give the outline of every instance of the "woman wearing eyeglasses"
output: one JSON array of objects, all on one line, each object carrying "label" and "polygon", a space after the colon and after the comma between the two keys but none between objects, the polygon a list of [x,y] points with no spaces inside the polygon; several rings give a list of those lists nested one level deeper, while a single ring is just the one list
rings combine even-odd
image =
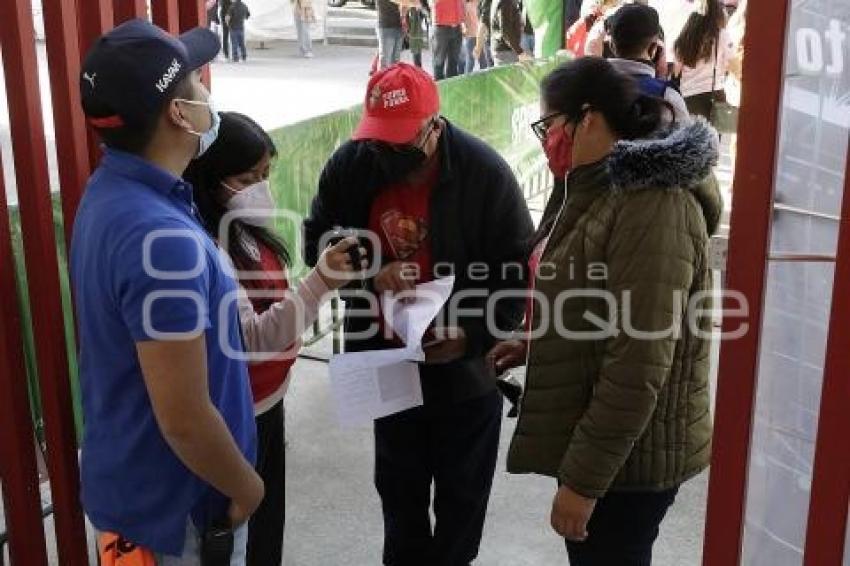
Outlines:
[{"label": "woman wearing eyeglasses", "polygon": [[717,134],[703,121],[671,131],[664,125],[671,111],[663,100],[642,95],[633,79],[619,73],[604,59],[587,57],[560,66],[542,84],[542,119],[533,126],[544,147],[552,172],[565,182],[565,190],[552,196],[536,240],[535,289],[538,296],[529,321],[535,340],[504,342],[490,352],[489,361],[498,371],[527,362],[526,390],[508,458],[509,472],[549,475],[558,481],[550,517],[553,529],[566,540],[571,565],[649,565],[658,528],[682,483],[702,471],[709,463],[711,430],[708,387],[710,319],[688,317],[688,303],[710,310],[710,303],[698,303],[699,294],[713,289],[707,261],[708,238],[717,228],[723,205],[711,170],[717,159]]}]

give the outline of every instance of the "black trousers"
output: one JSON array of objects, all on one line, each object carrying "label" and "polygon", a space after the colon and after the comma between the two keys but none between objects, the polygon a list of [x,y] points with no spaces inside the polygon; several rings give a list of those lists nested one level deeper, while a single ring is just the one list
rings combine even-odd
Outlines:
[{"label": "black trousers", "polygon": [[265,483],[265,497],[249,523],[247,550],[247,566],[280,566],[282,562],[285,518],[285,457],[284,434],[285,429],[283,401],[279,401],[273,408],[257,417],[258,451],[256,470]]},{"label": "black trousers", "polygon": [[461,54],[463,38],[462,30],[460,26],[442,26],[438,25],[434,27],[433,63],[435,80],[440,80],[453,77],[459,75],[459,65]]},{"label": "black trousers", "polygon": [[679,488],[660,492],[611,492],[599,501],[588,525],[588,540],[578,543],[566,541],[570,566],[650,566],[652,562],[652,547],[659,533],[659,527],[669,508],[673,504]]},{"label": "black trousers", "polygon": [[[502,417],[502,396],[497,390],[483,396],[460,402],[420,407],[376,421],[374,430],[376,454],[375,482],[382,502],[385,530],[383,564],[389,566],[460,566],[469,564],[477,557],[496,463]],[[430,515],[432,482],[434,486],[433,508],[436,521],[432,530]]]}]

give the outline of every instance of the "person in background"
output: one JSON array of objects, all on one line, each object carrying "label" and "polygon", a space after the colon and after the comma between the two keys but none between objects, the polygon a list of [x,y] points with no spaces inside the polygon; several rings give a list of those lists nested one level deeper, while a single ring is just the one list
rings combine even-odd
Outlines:
[{"label": "person in background", "polygon": [[353,270],[347,250],[356,240],[346,240],[325,251],[318,264],[324,269],[315,269],[293,288],[287,273],[291,261],[287,246],[271,229],[276,209],[269,185],[270,170],[277,153],[272,140],[262,128],[246,115],[222,112],[219,136],[208,152],[189,166],[184,177],[193,186],[196,203],[205,228],[212,238],[217,239],[235,266],[240,285],[239,310],[246,350],[258,354],[248,367],[253,397],[258,439],[257,471],[266,486],[265,497],[248,525],[247,566],[262,566],[282,563],[285,516],[284,396],[291,380],[290,375],[300,344],[300,335],[316,320],[320,306],[330,293],[346,281],[329,278],[323,273],[345,273]]},{"label": "person in background", "polygon": [[[533,231],[530,215],[511,169],[494,150],[441,117],[437,84],[425,71],[401,62],[371,78],[364,104],[364,115],[351,141],[342,145],[330,159],[320,177],[318,192],[304,225],[306,263],[317,262],[317,243],[336,225],[369,231],[380,239],[380,249],[369,250],[375,276],[365,281],[366,291],[346,296],[346,351],[380,350],[397,347],[397,342],[369,332],[381,317],[366,317],[373,299],[414,289],[416,284],[455,273],[454,297],[458,308],[466,312],[485,307],[484,297],[500,291],[521,291],[526,285],[524,269],[506,269],[522,262]],[[418,365],[425,405],[374,421],[375,483],[381,499],[384,518],[383,564],[390,566],[454,566],[471,563],[477,556],[495,469],[502,418],[502,397],[482,358],[496,341],[483,316],[470,314],[431,329],[426,336],[425,363]],[[523,300],[510,298],[494,303],[495,327],[513,329],[521,320]],[[490,266],[472,275],[471,266]],[[479,298],[458,298],[475,291]],[[431,525],[431,505],[437,523]]]},{"label": "person in background", "polygon": [[523,22],[521,8],[517,0],[492,0],[490,23],[491,48],[495,65],[504,65],[532,59],[532,55],[524,51],[521,44],[523,29]]},{"label": "person in background", "polygon": [[[741,103],[743,80],[744,38],[746,29],[747,0],[741,0],[737,3],[736,10],[730,18],[727,28],[732,45],[732,55],[729,62],[726,86],[727,102],[740,109]],[[737,152],[737,133],[732,133],[730,143],[731,171],[735,171]]]},{"label": "person in background", "polygon": [[435,0],[433,13],[434,17],[433,44],[433,55],[434,77],[437,81],[458,75],[463,39],[462,27],[465,19],[465,9],[464,0]]},{"label": "person in background", "polygon": [[608,59],[615,69],[636,79],[645,94],[662,98],[673,107],[675,121],[680,125],[689,123],[691,119],[686,104],[680,93],[668,81],[657,78],[655,63],[660,42],[661,31],[658,13],[654,8],[639,4],[626,4],[610,17],[611,48],[616,58]]},{"label": "person in background", "polygon": [[203,155],[217,138],[219,118],[200,79],[199,69],[214,59],[221,48],[217,36],[207,29],[195,29],[174,38],[145,20],[136,19],[123,23],[95,41],[82,63],[80,83],[82,111],[105,145],[103,158],[87,185],[76,216],[70,250],[70,269],[80,341],[80,370],[85,428],[81,456],[81,498],[86,513],[97,531],[101,563],[115,563],[117,549],[132,549],[137,563],[170,566],[201,563],[202,541],[212,537],[233,542],[232,555],[220,563],[244,566],[248,520],[264,497],[264,483],[255,471],[256,431],[246,363],[230,354],[243,352],[237,305],[227,299],[238,287],[196,214],[190,186],[180,178],[191,161]]},{"label": "person in background", "polygon": [[460,61],[462,74],[471,74],[474,70],[476,61],[478,58],[480,68],[486,68],[486,62],[475,56],[475,47],[478,40],[480,20],[478,12],[478,0],[465,0],[465,15],[464,32],[463,55]]},{"label": "person in background", "polygon": [[564,29],[567,30],[581,18],[583,0],[564,0],[564,12],[565,16]]},{"label": "person in background", "polygon": [[245,22],[250,16],[250,12],[248,8],[242,0],[234,0],[227,14],[226,19],[230,29],[232,62],[246,61],[247,57],[247,53],[245,41]]},{"label": "person in background", "polygon": [[312,24],[316,23],[316,17],[313,7],[312,0],[291,0],[294,22],[295,22],[299,52],[302,57],[310,59],[314,57],[310,28]]},{"label": "person in background", "polygon": [[207,16],[208,28],[214,33],[218,34],[220,26],[219,11],[219,4],[218,0],[207,0],[205,5],[207,12]]},{"label": "person in background", "polygon": [[230,37],[230,26],[228,22],[228,15],[234,0],[219,0],[219,5],[220,9],[219,16],[219,20],[221,25],[222,35],[221,42],[222,50],[226,60],[230,60],[230,48],[231,44]]},{"label": "person in background", "polygon": [[604,57],[608,58],[612,56],[607,40],[608,32],[606,21],[612,15],[624,4],[626,0],[591,0],[583,4],[582,9],[582,18],[587,18],[589,15],[592,20],[592,24],[587,33],[586,43],[583,54],[587,56]]},{"label": "person in background", "polygon": [[[606,0],[597,1],[596,7],[591,18],[595,23],[591,27],[587,35],[584,55],[604,57],[610,59],[616,57],[612,48],[612,43],[610,35],[613,15],[618,11],[621,6],[632,4],[648,6],[648,0],[620,0],[613,2]],[[665,81],[670,75],[665,44],[663,27],[659,26],[659,32],[653,58],[651,62],[655,67],[655,77]]]},{"label": "person in background", "polygon": [[479,0],[477,8],[479,16],[478,27],[478,33],[473,53],[473,58],[479,61],[479,67],[481,71],[494,66],[494,64],[490,42],[490,15],[492,7],[492,0]]},{"label": "person in background", "polygon": [[675,74],[679,77],[681,92],[691,114],[710,118],[714,100],[725,100],[724,87],[730,61],[734,54],[734,46],[726,26],[726,15],[721,0],[701,0],[702,5],[700,10],[691,14],[674,45],[674,49],[677,63]]},{"label": "person in background", "polygon": [[535,38],[534,29],[531,23],[528,13],[528,0],[522,3],[522,9],[523,29],[521,41],[521,46],[524,52],[533,57],[535,50]]},{"label": "person in background", "polygon": [[402,7],[402,16],[403,30],[407,37],[409,48],[411,52],[413,63],[420,68],[422,67],[422,52],[427,43],[426,23],[427,3],[422,2],[422,0],[403,0]]},{"label": "person in background", "polygon": [[378,69],[384,69],[398,62],[401,57],[403,38],[402,9],[399,4],[393,0],[377,0],[376,4],[378,20],[377,27],[379,48],[379,58]]},{"label": "person in background", "polygon": [[[683,483],[708,467],[711,450],[709,371],[712,320],[707,315],[693,320],[686,305],[696,296],[705,296],[713,287],[707,260],[709,237],[717,231],[724,206],[712,170],[718,159],[717,134],[702,120],[657,137],[665,116],[665,101],[641,93],[635,80],[617,71],[604,58],[586,57],[561,65],[542,82],[541,119],[532,126],[542,143],[554,176],[570,183],[565,197],[550,200],[534,246],[540,267],[536,269],[535,288],[545,302],[560,309],[554,325],[533,308],[531,329],[544,328],[540,338],[501,343],[487,357],[496,372],[528,362],[525,395],[507,461],[508,472],[542,474],[558,481],[549,521],[554,531],[565,539],[571,566],[649,565],[661,522]],[[629,323],[611,314],[628,308]],[[588,300],[587,291],[612,300]],[[579,292],[578,297],[559,302],[560,297]],[[652,334],[636,337],[634,328]],[[649,167],[647,163],[664,163],[665,167]]]}]

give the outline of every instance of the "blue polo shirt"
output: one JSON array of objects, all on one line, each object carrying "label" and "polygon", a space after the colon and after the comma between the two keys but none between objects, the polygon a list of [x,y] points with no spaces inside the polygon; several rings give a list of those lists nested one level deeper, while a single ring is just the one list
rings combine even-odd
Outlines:
[{"label": "blue polo shirt", "polygon": [[114,532],[157,553],[180,555],[190,517],[200,529],[225,517],[228,503],[223,496],[188,470],[168,446],[157,425],[137,357],[136,343],[151,340],[166,340],[201,330],[205,333],[210,396],[245,457],[253,463],[256,452],[256,429],[246,364],[233,354],[243,351],[235,294],[237,284],[217,247],[200,225],[192,198],[192,186],[137,156],[109,149],[88,183],[75,222],[71,247],[70,268],[75,297],[80,347],[80,370],[85,428],[81,459],[82,497],[85,510],[97,530]]}]

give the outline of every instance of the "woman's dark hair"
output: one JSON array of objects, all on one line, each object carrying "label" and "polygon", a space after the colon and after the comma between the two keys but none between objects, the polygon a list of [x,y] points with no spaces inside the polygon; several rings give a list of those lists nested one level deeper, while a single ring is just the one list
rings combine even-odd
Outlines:
[{"label": "woman's dark hair", "polygon": [[710,59],[719,39],[720,30],[726,26],[726,15],[721,0],[702,0],[707,4],[704,12],[692,12],[689,17],[674,45],[674,50],[678,60],[687,67],[695,67],[700,61]]},{"label": "woman's dark hair", "polygon": [[561,65],[544,78],[541,88],[542,97],[549,112],[560,112],[572,121],[578,121],[587,109],[602,114],[611,130],[622,139],[634,139],[647,137],[661,126],[665,116],[665,109],[672,112],[670,105],[662,99],[643,94],[634,78],[617,71],[606,59],[595,57],[583,57]]},{"label": "woman's dark hair", "polygon": [[[228,177],[244,173],[254,168],[267,153],[273,158],[277,156],[277,151],[269,135],[255,122],[245,115],[233,112],[220,112],[221,123],[217,140],[202,157],[192,162],[183,177],[193,185],[195,202],[207,231],[215,238],[219,236],[220,223],[227,210],[221,201],[222,181]],[[230,223],[227,251],[237,268],[247,270],[259,270],[259,263],[247,248],[242,234],[247,233],[260,243],[264,244],[276,254],[285,265],[290,265],[291,257],[283,240],[265,228],[246,223],[237,219]]]},{"label": "woman's dark hair", "polygon": [[[560,65],[542,80],[541,95],[549,113],[562,113],[571,121],[579,121],[586,109],[601,113],[612,131],[622,139],[636,139],[649,136],[662,125],[666,111],[673,113],[671,105],[662,99],[643,94],[634,78],[617,71],[606,59],[595,57],[584,57]],[[554,188],[539,227],[529,243],[529,253],[549,232],[565,195],[563,180],[556,179]]]}]

